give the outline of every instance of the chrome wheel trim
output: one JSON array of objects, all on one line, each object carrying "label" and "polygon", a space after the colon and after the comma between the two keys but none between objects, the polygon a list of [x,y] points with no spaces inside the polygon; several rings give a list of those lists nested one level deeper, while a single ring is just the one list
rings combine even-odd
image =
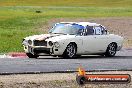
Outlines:
[{"label": "chrome wheel trim", "polygon": [[113,43],[109,45],[109,50],[108,50],[110,55],[113,55],[111,56],[115,55],[116,51],[116,47],[114,43]]},{"label": "chrome wheel trim", "polygon": [[67,50],[65,51],[67,51],[67,55],[70,57],[73,57],[75,55],[76,51],[76,47],[72,44],[71,44],[67,46]]}]

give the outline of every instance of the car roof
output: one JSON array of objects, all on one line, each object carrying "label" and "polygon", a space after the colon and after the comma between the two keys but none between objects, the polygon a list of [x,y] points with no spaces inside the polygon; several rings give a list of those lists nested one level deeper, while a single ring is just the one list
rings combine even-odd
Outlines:
[{"label": "car roof", "polygon": [[76,24],[84,26],[90,25],[88,26],[100,26],[101,24],[94,23],[88,22],[61,22],[59,23],[70,24]]}]

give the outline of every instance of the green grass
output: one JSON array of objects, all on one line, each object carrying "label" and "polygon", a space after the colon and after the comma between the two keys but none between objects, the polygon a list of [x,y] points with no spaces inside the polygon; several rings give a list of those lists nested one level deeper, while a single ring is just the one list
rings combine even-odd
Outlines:
[{"label": "green grass", "polygon": [[98,7],[96,6],[103,7],[125,7],[132,6],[132,0],[0,0],[0,6],[87,6],[85,7],[89,6]]},{"label": "green grass", "polygon": [[36,29],[43,24],[46,24],[47,19],[40,15],[36,14],[33,12],[24,11],[24,9],[22,10],[17,9],[8,7],[9,8],[1,7],[0,8],[0,18],[3,18],[1,19],[0,20],[0,52],[7,52],[16,51],[20,51],[24,50],[22,48],[21,42],[23,38],[30,35],[36,34],[39,32]]},{"label": "green grass", "polygon": [[[56,2],[53,0],[8,0],[0,0],[0,45],[0,53],[6,52],[19,51],[23,51],[23,48],[21,44],[22,39],[27,36],[35,34],[40,34],[41,32],[37,30],[44,25],[47,24],[47,21],[53,18],[82,18],[101,17],[131,17],[132,15],[132,0],[56,0]],[[34,11],[39,10],[43,12],[41,13],[37,13]]]}]

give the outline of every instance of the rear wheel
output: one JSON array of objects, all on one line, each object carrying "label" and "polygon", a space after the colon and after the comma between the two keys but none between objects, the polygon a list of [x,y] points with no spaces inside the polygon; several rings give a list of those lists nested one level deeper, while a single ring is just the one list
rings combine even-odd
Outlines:
[{"label": "rear wheel", "polygon": [[26,55],[30,58],[35,58],[40,57],[38,55],[34,55],[30,53],[26,53]]},{"label": "rear wheel", "polygon": [[117,45],[115,44],[117,43],[112,43],[110,44],[109,44],[106,51],[105,56],[110,57],[111,57],[115,56],[116,52]]},{"label": "rear wheel", "polygon": [[75,44],[74,43],[70,43],[67,47],[63,55],[63,58],[74,58],[76,55],[77,48]]}]

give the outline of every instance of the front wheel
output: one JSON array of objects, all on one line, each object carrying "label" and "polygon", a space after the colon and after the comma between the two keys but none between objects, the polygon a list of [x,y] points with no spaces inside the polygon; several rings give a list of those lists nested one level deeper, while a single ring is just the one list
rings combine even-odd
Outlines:
[{"label": "front wheel", "polygon": [[38,55],[34,55],[30,53],[26,53],[26,55],[30,58],[35,58],[40,57]]},{"label": "front wheel", "polygon": [[112,44],[109,44],[106,51],[105,56],[110,57],[116,56],[115,55],[116,53],[116,49],[117,47],[115,43],[110,43]]},{"label": "front wheel", "polygon": [[67,47],[64,53],[63,58],[74,58],[76,55],[77,48],[75,44],[71,43],[67,46]]}]

